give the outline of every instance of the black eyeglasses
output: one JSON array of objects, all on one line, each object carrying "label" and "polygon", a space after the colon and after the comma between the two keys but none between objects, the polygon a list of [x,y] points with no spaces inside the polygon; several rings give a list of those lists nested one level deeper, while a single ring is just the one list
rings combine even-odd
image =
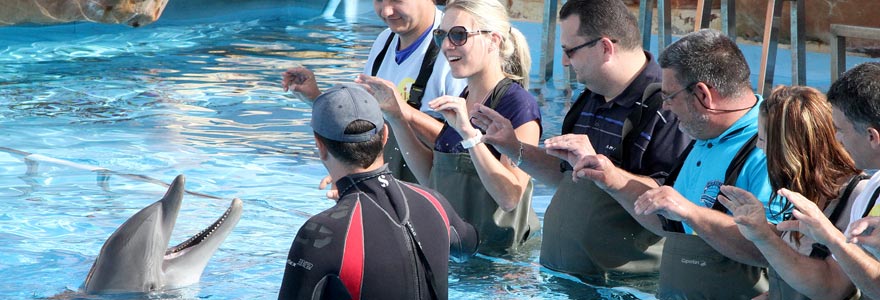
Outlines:
[{"label": "black eyeglasses", "polygon": [[[580,45],[575,47],[566,49],[564,48],[562,49],[565,55],[569,58],[573,57],[572,56],[576,51],[586,47],[592,47],[602,39],[605,37],[598,37],[598,38],[591,40]],[[610,40],[612,43],[616,43],[617,41],[616,39],[612,39]]]},{"label": "black eyeglasses", "polygon": [[454,26],[447,31],[440,29],[435,29],[433,32],[433,36],[434,42],[438,47],[442,47],[443,40],[448,37],[451,44],[455,46],[461,46],[465,45],[470,35],[486,33],[493,32],[489,30],[479,30],[469,31],[463,26]]},{"label": "black eyeglasses", "polygon": [[[702,100],[698,98],[697,101],[702,107],[708,111],[711,111],[719,113],[723,113],[736,112],[750,109],[754,107],[758,104],[757,97],[755,104],[747,107],[735,109],[716,109],[707,107],[702,101]],[[662,101],[665,102],[673,99],[675,96],[683,91],[688,90],[692,92],[692,87],[701,82],[699,81],[689,84],[681,89],[670,94],[666,94],[662,92],[660,94]],[[707,88],[713,88],[710,84],[704,83]]]},{"label": "black eyeglasses", "polygon": [[691,90],[691,89],[694,85],[698,83],[699,82],[695,82],[688,85],[681,89],[670,94],[666,94],[662,92],[661,91],[660,96],[663,102],[666,102],[671,100],[678,94],[686,90]]}]

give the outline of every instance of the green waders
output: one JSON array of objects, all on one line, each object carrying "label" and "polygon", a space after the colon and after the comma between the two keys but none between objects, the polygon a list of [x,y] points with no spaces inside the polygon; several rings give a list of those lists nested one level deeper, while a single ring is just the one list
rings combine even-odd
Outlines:
[{"label": "green waders", "polygon": [[[581,180],[575,183],[571,178],[572,171],[566,171],[545,213],[540,258],[541,264],[550,269],[572,274],[589,283],[604,283],[607,271],[617,271],[622,272],[620,279],[636,275],[655,275],[659,269],[660,257],[663,246],[662,238],[652,233],[643,227],[614,199],[590,180]],[[615,274],[607,274],[609,279],[619,279]]]},{"label": "green waders", "polygon": [[407,166],[404,159],[395,136],[391,130],[391,126],[388,126],[389,132],[388,139],[384,149],[384,160],[388,167],[394,177],[400,180],[413,183],[418,183],[417,179],[415,176]]},{"label": "green waders", "polygon": [[768,290],[768,283],[761,268],[742,264],[726,257],[714,249],[698,236],[683,233],[669,232],[667,236],[661,261],[659,289],[657,299],[687,299],[691,300],[700,299],[741,299],[748,300]]},{"label": "green waders", "polygon": [[491,255],[503,254],[508,250],[515,251],[519,245],[540,229],[540,222],[531,206],[532,186],[531,181],[514,211],[503,212],[487,191],[480,179],[468,153],[443,153],[434,151],[433,166],[429,181],[429,186],[444,195],[459,215],[467,222],[475,227],[479,235],[481,243],[479,252]]}]

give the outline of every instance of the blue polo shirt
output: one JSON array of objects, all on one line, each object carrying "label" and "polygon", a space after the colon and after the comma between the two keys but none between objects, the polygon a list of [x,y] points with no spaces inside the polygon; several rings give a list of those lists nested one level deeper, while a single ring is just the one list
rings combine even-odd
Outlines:
[{"label": "blue polo shirt", "polygon": [[[749,139],[757,133],[758,112],[760,103],[763,99],[757,94],[758,103],[724,132],[717,137],[707,140],[697,140],[685,160],[678,177],[674,184],[674,189],[695,204],[705,207],[713,207],[724,181],[726,170],[736,154]],[[772,214],[779,211],[779,205],[768,210],[768,202],[773,192],[768,175],[766,157],[762,150],[755,148],[749,155],[740,173],[735,185],[752,193],[758,199],[764,203],[765,211],[768,220],[773,223],[780,222]],[[685,233],[694,234],[693,229],[683,222]]]}]

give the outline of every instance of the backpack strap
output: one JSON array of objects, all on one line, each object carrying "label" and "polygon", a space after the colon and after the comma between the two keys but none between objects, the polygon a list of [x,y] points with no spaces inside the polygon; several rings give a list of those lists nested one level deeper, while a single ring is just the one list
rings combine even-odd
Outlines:
[{"label": "backpack strap", "polygon": [[422,62],[421,66],[419,70],[419,74],[415,81],[410,88],[410,94],[407,103],[414,108],[420,109],[426,86],[428,81],[432,75],[434,66],[440,49],[431,41],[422,41],[425,42],[429,42],[429,45]]},{"label": "backpack strap", "polygon": [[371,76],[376,76],[384,59],[389,48],[395,35],[392,31],[389,35],[387,40],[382,49],[375,58],[373,62]]},{"label": "backpack strap", "polygon": [[[735,185],[749,155],[756,147],[757,134],[755,134],[741,147],[731,161],[725,173],[724,185]],[[679,165],[675,167],[668,178],[667,176],[666,184],[672,187],[679,174],[686,157],[692,149],[695,141],[692,141],[681,157]],[[669,220],[662,216],[658,215],[665,231],[684,233],[684,228],[682,222]],[[711,209],[725,213],[729,211],[717,200]]]},{"label": "backpack strap", "polygon": [[362,210],[360,201],[355,201],[353,209],[347,230],[339,275],[339,277],[353,299],[360,299],[363,280],[365,255],[364,257],[364,234]]}]

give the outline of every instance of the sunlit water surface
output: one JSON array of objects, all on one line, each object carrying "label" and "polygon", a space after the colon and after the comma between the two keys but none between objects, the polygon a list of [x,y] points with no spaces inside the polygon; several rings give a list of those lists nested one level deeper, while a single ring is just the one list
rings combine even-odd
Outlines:
[{"label": "sunlit water surface", "polygon": [[[226,7],[237,14],[188,19],[175,12],[174,2],[160,22],[138,29],[90,24],[8,27],[0,28],[0,194],[0,299],[44,298],[63,294],[65,298],[86,296],[76,294],[106,238],[131,215],[160,198],[165,188],[155,183],[112,175],[105,189],[98,184],[100,177],[85,166],[141,175],[169,182],[178,174],[187,175],[187,189],[224,199],[186,196],[171,242],[175,245],[213,222],[236,196],[245,202],[241,221],[209,263],[198,285],[146,295],[87,296],[104,299],[142,298],[165,299],[276,299],[290,242],[308,217],[333,205],[315,185],[326,173],[313,152],[309,108],[291,95],[280,92],[279,73],[297,63],[314,69],[324,87],[336,82],[350,81],[363,67],[370,43],[383,27],[370,12],[360,14],[355,23],[332,19],[304,21],[318,14],[318,8],[288,3],[253,8]],[[622,289],[594,288],[565,275],[542,269],[538,264],[539,239],[535,239],[518,255],[498,258],[481,256],[450,268],[450,299],[637,299]],[[561,92],[551,90],[541,105],[545,116],[545,136],[557,133],[566,101]],[[534,205],[541,218],[553,191],[539,185]],[[22,160],[29,152],[77,164],[44,162],[29,166]]]}]

